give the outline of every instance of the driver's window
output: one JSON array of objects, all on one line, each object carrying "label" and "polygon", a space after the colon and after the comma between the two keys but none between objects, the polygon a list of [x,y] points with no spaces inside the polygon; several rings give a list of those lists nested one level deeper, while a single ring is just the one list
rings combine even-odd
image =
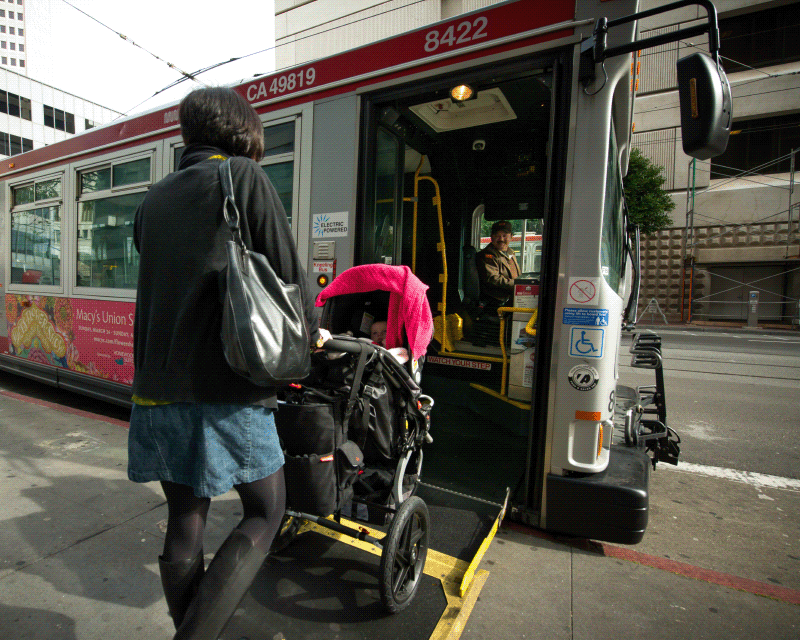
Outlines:
[{"label": "driver's window", "polygon": [[[541,271],[542,231],[542,220],[537,218],[523,219],[510,220],[514,232],[509,246],[515,253],[521,269],[521,277],[538,277]],[[481,213],[480,218],[480,234],[476,250],[482,249],[491,242],[491,228],[494,220],[487,220]]]}]

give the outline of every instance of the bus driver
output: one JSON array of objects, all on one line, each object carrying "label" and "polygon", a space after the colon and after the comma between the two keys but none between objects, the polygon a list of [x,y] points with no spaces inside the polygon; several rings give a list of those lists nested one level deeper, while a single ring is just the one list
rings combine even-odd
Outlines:
[{"label": "bus driver", "polygon": [[514,280],[520,276],[521,271],[514,252],[509,246],[513,233],[511,223],[507,221],[498,221],[491,226],[491,243],[475,255],[480,284],[481,299],[503,304],[513,295],[514,287]]}]

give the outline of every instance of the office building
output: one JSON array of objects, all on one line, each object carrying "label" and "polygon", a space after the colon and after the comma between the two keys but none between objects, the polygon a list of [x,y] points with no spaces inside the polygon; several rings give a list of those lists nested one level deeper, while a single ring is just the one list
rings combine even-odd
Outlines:
[{"label": "office building", "polygon": [[48,145],[68,138],[100,124],[109,122],[122,114],[37,81],[4,67],[0,67],[0,157],[6,157]]},{"label": "office building", "polygon": [[[734,102],[733,130],[726,153],[709,161],[692,163],[682,151],[677,91],[676,60],[697,51],[707,52],[707,35],[643,51],[635,61],[637,92],[632,143],[665,171],[665,186],[676,202],[672,227],[642,239],[643,276],[640,305],[645,321],[691,320],[746,322],[752,312],[753,295],[759,300],[755,318],[763,324],[796,325],[800,292],[800,264],[799,247],[800,192],[790,193],[800,156],[800,9],[798,1],[715,0],[719,18],[723,64],[731,83]],[[279,70],[498,3],[485,0],[429,0],[421,3],[410,0],[353,0],[345,4],[334,0],[276,0],[276,65]],[[677,30],[706,21],[704,8],[694,5],[641,21],[638,26],[641,38]],[[640,10],[668,4],[671,0],[643,0]],[[539,0],[520,0],[520,10],[531,10]]]}]

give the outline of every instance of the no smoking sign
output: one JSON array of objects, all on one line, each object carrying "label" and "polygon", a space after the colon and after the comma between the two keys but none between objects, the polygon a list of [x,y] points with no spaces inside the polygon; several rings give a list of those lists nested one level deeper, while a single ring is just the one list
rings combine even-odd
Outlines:
[{"label": "no smoking sign", "polygon": [[569,279],[569,286],[567,292],[567,304],[572,305],[598,306],[598,300],[599,278],[584,278],[574,277]]}]

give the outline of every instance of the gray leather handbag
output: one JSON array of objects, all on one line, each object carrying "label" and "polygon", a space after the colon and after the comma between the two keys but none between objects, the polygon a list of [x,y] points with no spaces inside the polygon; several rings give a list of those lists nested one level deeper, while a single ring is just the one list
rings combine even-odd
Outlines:
[{"label": "gray leather handbag", "polygon": [[282,385],[305,378],[310,372],[311,362],[309,337],[299,285],[284,283],[275,273],[266,257],[245,248],[240,229],[240,215],[235,203],[229,158],[220,164],[219,171],[224,198],[223,212],[233,238],[227,242],[228,265],[224,276],[225,290],[222,296],[223,306],[221,336],[225,358],[235,372],[260,386]]}]

